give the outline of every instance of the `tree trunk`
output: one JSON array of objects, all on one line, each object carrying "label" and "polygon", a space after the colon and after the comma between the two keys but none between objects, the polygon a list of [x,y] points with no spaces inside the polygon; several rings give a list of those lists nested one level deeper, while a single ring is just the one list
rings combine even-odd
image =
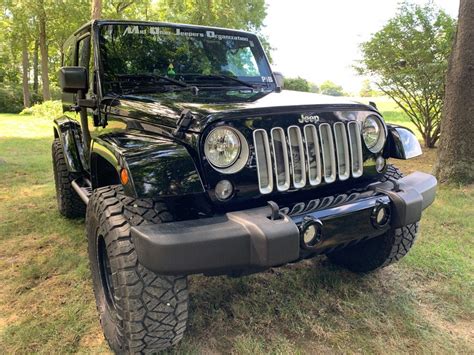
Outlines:
[{"label": "tree trunk", "polygon": [[454,45],[449,62],[443,112],[443,118],[441,122],[441,134],[436,172],[438,178],[441,182],[474,183],[474,129],[473,125],[474,109],[474,0],[460,0],[458,26]]},{"label": "tree trunk", "polygon": [[29,85],[28,75],[29,69],[28,46],[27,41],[23,39],[22,44],[22,76],[23,98],[23,104],[25,108],[27,108],[31,106],[30,94]]},{"label": "tree trunk", "polygon": [[41,66],[42,88],[43,100],[46,101],[51,99],[49,83],[48,68],[48,50],[47,46],[46,25],[46,15],[44,7],[44,0],[39,0],[39,43],[41,55]]},{"label": "tree trunk", "polygon": [[37,95],[38,93],[39,84],[38,81],[38,72],[39,72],[38,68],[39,58],[38,54],[39,48],[38,40],[35,40],[34,50],[33,57],[33,90]]},{"label": "tree trunk", "polygon": [[95,20],[96,19],[100,19],[101,15],[102,7],[102,0],[92,0],[91,17],[91,19]]}]

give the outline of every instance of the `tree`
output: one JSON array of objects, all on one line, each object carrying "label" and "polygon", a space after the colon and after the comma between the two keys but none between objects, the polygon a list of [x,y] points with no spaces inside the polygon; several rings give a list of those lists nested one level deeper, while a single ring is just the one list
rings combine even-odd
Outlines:
[{"label": "tree", "polygon": [[318,85],[313,83],[310,83],[310,92],[315,93],[319,93],[320,91],[320,89]]},{"label": "tree", "polygon": [[38,76],[39,70],[38,71],[39,57],[38,53],[39,49],[39,42],[37,39],[34,41],[33,60],[33,90],[35,94],[38,94],[39,84],[38,80]]},{"label": "tree", "polygon": [[103,9],[104,17],[114,19],[132,19],[147,20],[151,18],[157,18],[157,5],[152,6],[152,0],[110,0],[105,2]]},{"label": "tree", "polygon": [[369,80],[364,80],[360,91],[360,96],[363,97],[370,97],[374,96],[374,92],[372,89],[371,84]]},{"label": "tree", "polygon": [[245,30],[258,34],[269,59],[271,62],[271,52],[272,48],[267,38],[260,32],[264,25],[264,20],[267,14],[267,6],[264,0],[189,0],[185,1],[181,0],[160,0],[158,3],[158,18],[163,21],[222,27]]},{"label": "tree", "polygon": [[284,89],[287,90],[299,91],[306,92],[310,92],[311,90],[311,83],[307,81],[307,80],[300,77],[296,77],[298,78],[285,78],[284,81]]},{"label": "tree", "polygon": [[102,7],[102,0],[92,0],[91,11],[91,19],[98,19],[101,17]]},{"label": "tree", "polygon": [[191,0],[186,1],[178,0],[162,0],[158,2],[159,10],[158,9],[160,20],[182,23],[186,23],[233,28],[257,32],[263,27],[263,22],[266,16],[266,6],[264,0]]},{"label": "tree", "polygon": [[27,108],[31,106],[31,99],[29,85],[29,65],[28,44],[26,38],[22,38],[22,77],[23,99],[23,104],[24,108]]},{"label": "tree", "polygon": [[50,89],[49,82],[49,64],[48,62],[49,58],[47,44],[47,39],[46,20],[47,22],[46,12],[44,4],[44,0],[38,0],[37,5],[39,24],[39,44],[41,56],[41,68],[42,88],[42,92],[43,100],[46,101],[51,99]]},{"label": "tree", "polygon": [[381,91],[393,99],[407,115],[422,135],[426,147],[434,147],[440,136],[440,121],[444,88],[444,80],[447,68],[447,64],[455,29],[455,20],[429,2],[426,6],[403,3],[395,17],[390,20],[381,30],[373,35],[371,39],[361,45],[363,59],[356,68],[360,74],[369,75]]},{"label": "tree", "polygon": [[344,95],[344,91],[342,87],[343,86],[338,85],[331,81],[327,80],[320,85],[320,93],[325,95],[336,96],[342,96]]},{"label": "tree", "polygon": [[11,51],[21,53],[21,77],[23,100],[23,107],[26,108],[31,106],[31,97],[29,83],[29,73],[30,69],[29,52],[29,47],[34,31],[34,25],[31,19],[31,11],[26,1],[18,1],[4,0],[2,3],[5,19],[8,23],[6,31],[7,35],[5,39],[8,43]]},{"label": "tree", "polygon": [[474,131],[473,127],[474,107],[474,2],[470,0],[460,0],[458,25],[453,48],[449,61],[449,65],[446,83],[446,92],[444,97],[443,118],[441,125],[441,135],[436,172],[439,181],[474,183]]}]

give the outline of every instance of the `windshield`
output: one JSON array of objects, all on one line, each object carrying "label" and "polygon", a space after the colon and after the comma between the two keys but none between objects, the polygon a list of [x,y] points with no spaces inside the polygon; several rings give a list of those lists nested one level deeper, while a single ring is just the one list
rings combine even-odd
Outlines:
[{"label": "windshield", "polygon": [[178,82],[190,85],[196,85],[201,89],[239,87],[268,87],[273,89],[273,78],[262,48],[255,36],[223,30],[216,30],[160,25],[111,24],[100,26],[100,58],[102,69],[102,86],[104,94],[131,92],[130,87],[137,87],[137,81],[143,91],[143,85],[153,85],[152,90],[161,86],[172,86],[173,82],[167,79],[173,79],[175,87]]}]

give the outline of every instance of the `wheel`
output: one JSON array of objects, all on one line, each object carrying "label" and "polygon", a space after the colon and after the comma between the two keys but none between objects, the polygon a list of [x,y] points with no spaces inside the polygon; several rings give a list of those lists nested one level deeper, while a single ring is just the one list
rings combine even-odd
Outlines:
[{"label": "wheel", "polygon": [[85,215],[86,207],[84,203],[73,188],[71,184],[72,181],[80,177],[80,174],[69,172],[66,163],[64,156],[63,148],[58,138],[53,140],[52,147],[52,154],[54,178],[55,179],[56,195],[59,211],[64,217],[71,218],[84,217]]},{"label": "wheel", "polygon": [[124,196],[122,186],[111,186],[97,189],[93,193],[88,204],[86,218],[86,226],[88,241],[88,249],[95,296],[101,324],[106,338],[112,350],[117,353],[154,353],[174,345],[182,339],[185,330],[188,314],[188,293],[186,276],[167,276],[159,275],[147,269],[138,262],[129,227],[149,223],[158,223],[172,221],[173,217],[167,210],[165,205],[151,200],[140,200]]},{"label": "wheel", "polygon": [[[399,260],[406,255],[413,245],[417,235],[419,224],[415,223],[400,228],[392,229],[382,235],[340,250],[335,251],[327,254],[329,260],[354,272],[368,272],[385,267]],[[402,172],[393,165],[389,165],[382,181],[390,179],[399,179],[403,177]]]}]

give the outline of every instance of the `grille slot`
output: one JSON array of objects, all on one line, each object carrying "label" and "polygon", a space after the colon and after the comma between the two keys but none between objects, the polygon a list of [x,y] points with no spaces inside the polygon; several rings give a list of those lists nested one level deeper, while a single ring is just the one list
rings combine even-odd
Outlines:
[{"label": "grille slot", "polygon": [[335,156],[334,141],[332,131],[330,125],[326,123],[324,123],[319,126],[319,131],[320,135],[321,143],[323,166],[323,172],[324,179],[326,183],[331,183],[335,181],[336,177],[336,161]]},{"label": "grille slot", "polygon": [[262,194],[267,194],[273,191],[273,177],[271,160],[269,140],[266,131],[262,129],[256,129],[253,134],[254,138],[257,167],[259,185],[259,189]]},{"label": "grille slot", "polygon": [[274,167],[276,179],[276,184],[278,191],[285,191],[289,189],[290,185],[290,174],[288,154],[287,148],[287,144],[285,134],[283,129],[279,127],[271,129],[271,135],[273,152],[274,162],[275,166]]},{"label": "grille slot", "polygon": [[322,179],[321,174],[321,156],[317,131],[316,127],[313,125],[306,125],[304,128],[304,133],[306,144],[306,151],[308,162],[308,178],[310,185],[314,186],[320,184]]},{"label": "grille slot", "polygon": [[290,149],[291,163],[292,172],[293,176],[293,186],[296,188],[303,188],[306,184],[305,156],[302,135],[299,126],[290,126],[288,129],[288,141]]},{"label": "grille slot", "polygon": [[351,168],[353,177],[360,177],[363,172],[363,164],[362,147],[360,127],[357,122],[352,121],[347,124],[348,133],[349,139],[350,150],[351,160]]},{"label": "grille slot", "polygon": [[347,134],[345,124],[338,122],[333,125],[335,139],[337,162],[338,174],[340,181],[347,180],[350,176],[350,160],[348,142]]},{"label": "grille slot", "polygon": [[278,191],[286,191],[293,187],[297,189],[302,188],[308,184],[315,187],[323,182],[332,183],[338,179],[342,181],[352,177],[356,178],[361,176],[363,172],[363,159],[360,127],[357,122],[351,121],[346,124],[342,122],[337,122],[332,126],[327,123],[322,123],[317,127],[311,123],[301,128],[294,125],[289,127],[286,131],[281,127],[272,128],[269,135],[265,129],[258,129],[253,132],[259,189],[262,194],[267,194],[272,192],[275,184]]}]

